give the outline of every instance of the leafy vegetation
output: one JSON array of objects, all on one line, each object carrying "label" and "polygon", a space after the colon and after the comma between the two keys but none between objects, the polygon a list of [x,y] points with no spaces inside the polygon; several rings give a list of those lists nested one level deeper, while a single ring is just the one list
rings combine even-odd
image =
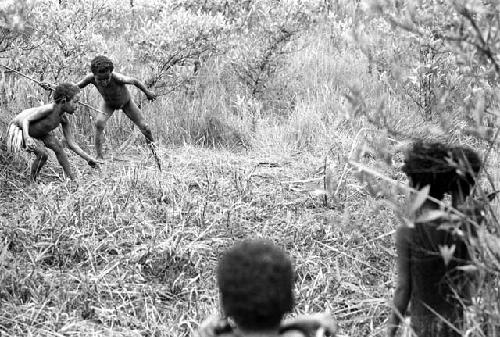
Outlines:
[{"label": "leafy vegetation", "polygon": [[[4,139],[8,121],[21,110],[51,100],[47,93],[34,82],[8,69],[1,68],[0,97],[0,335],[39,335],[188,336],[201,320],[218,307],[213,270],[220,252],[236,240],[249,236],[268,237],[289,251],[296,267],[297,312],[331,310],[339,320],[342,335],[383,336],[393,290],[395,250],[391,235],[398,225],[411,222],[414,205],[400,169],[402,144],[415,137],[457,142],[478,149],[487,163],[477,196],[483,196],[498,185],[497,139],[500,7],[493,1],[301,1],[237,0],[115,1],[36,0],[31,2],[7,1],[0,5],[0,63],[41,82],[78,81],[88,71],[91,58],[102,53],[114,59],[116,71],[138,77],[161,96],[151,104],[135,89],[130,88],[154,131],[165,170],[158,173],[141,136],[124,115],[117,111],[106,127],[107,160],[96,172],[72,156],[72,167],[78,167],[79,183],[65,181],[52,156],[36,184],[28,184],[28,155],[13,157],[5,151]],[[467,329],[470,336],[492,336],[500,327],[498,283],[500,249],[497,201],[486,207],[487,224],[471,247],[476,254],[473,267],[482,276],[477,297],[468,314]],[[93,111],[83,106],[73,119],[79,143],[92,153]],[[100,97],[94,88],[84,90],[81,100],[98,109]]]}]

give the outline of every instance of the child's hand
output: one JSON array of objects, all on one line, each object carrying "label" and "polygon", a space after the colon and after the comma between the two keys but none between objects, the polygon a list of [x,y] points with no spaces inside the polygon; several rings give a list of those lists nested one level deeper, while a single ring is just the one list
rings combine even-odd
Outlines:
[{"label": "child's hand", "polygon": [[105,163],[103,161],[92,158],[88,161],[88,165],[92,167],[92,168],[96,168],[97,166],[97,164],[101,164],[101,165]]},{"label": "child's hand", "polygon": [[228,334],[232,332],[232,327],[226,319],[221,318],[221,316],[217,314],[213,314],[203,321],[200,325],[198,330],[197,337],[212,337],[221,336],[225,334]]},{"label": "child's hand", "polygon": [[149,101],[153,101],[159,96],[152,92],[148,93],[147,92],[146,96]]},{"label": "child's hand", "polygon": [[31,137],[27,137],[29,138],[26,138],[25,143],[26,149],[29,151],[34,151],[36,148],[36,144],[35,140]]},{"label": "child's hand", "polygon": [[55,86],[47,82],[43,82],[39,84],[41,85],[40,86],[44,89],[48,91],[53,91]]}]

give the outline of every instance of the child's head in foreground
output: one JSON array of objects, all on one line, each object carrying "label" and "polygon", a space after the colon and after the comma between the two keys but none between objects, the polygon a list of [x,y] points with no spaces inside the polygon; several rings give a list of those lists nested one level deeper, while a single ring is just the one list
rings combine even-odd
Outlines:
[{"label": "child's head in foreground", "polygon": [[268,241],[262,240],[246,240],[237,244],[225,252],[219,262],[217,273],[217,278],[223,309],[226,315],[235,321],[239,329],[246,331],[264,331],[277,329],[284,315],[292,310],[294,304],[293,291],[293,273],[291,261],[283,251]]},{"label": "child's head in foreground", "polygon": [[409,177],[411,186],[419,189],[424,187],[430,185],[429,195],[437,199],[442,199],[447,192],[454,196],[458,196],[465,197],[470,194],[472,187],[474,186],[476,177],[481,167],[481,161],[477,153],[469,148],[461,146],[452,146],[436,142],[425,143],[422,141],[416,141],[408,151],[405,157],[405,161],[402,170]]}]

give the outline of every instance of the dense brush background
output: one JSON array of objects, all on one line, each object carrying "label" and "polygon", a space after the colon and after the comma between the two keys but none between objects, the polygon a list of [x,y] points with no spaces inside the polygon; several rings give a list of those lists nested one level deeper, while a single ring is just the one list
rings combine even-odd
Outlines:
[{"label": "dense brush background", "polygon": [[[4,1],[0,7],[0,63],[41,82],[79,81],[89,70],[90,59],[102,53],[114,60],[115,71],[137,77],[161,96],[149,103],[142,92],[128,86],[156,136],[164,170],[159,173],[140,132],[121,112],[116,112],[106,127],[106,162],[95,171],[73,153],[68,153],[79,182],[68,182],[52,154],[36,185],[29,182],[29,155],[12,156],[5,149],[6,128],[13,116],[24,109],[50,102],[50,95],[35,83],[3,67],[0,71],[0,336],[190,336],[201,320],[219,308],[213,268],[221,252],[236,241],[248,237],[267,237],[291,253],[296,271],[296,313],[330,310],[340,322],[340,336],[383,336],[393,291],[395,252],[392,234],[405,210],[408,193],[398,186],[407,184],[401,171],[400,145],[415,137],[443,140],[471,146],[487,159],[487,170],[482,174],[481,186],[490,192],[498,185],[496,136],[498,111],[497,62],[499,10],[494,1],[368,1],[174,0],[170,1],[38,0],[34,1]],[[500,269],[500,242],[496,217],[498,205],[495,201],[487,211],[490,223],[472,248],[477,251],[475,263],[481,274],[480,290],[468,315],[468,336],[497,336],[500,323],[498,273]],[[79,145],[93,155],[93,110],[83,106],[71,119]],[[89,86],[83,91],[81,100],[98,109],[102,103],[96,88]]]}]

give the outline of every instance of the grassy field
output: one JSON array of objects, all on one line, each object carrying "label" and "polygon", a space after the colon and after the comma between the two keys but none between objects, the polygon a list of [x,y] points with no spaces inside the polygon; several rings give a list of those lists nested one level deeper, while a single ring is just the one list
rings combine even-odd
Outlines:
[{"label": "grassy field", "polygon": [[[159,172],[145,146],[142,136],[121,113],[116,113],[107,126],[107,155],[105,164],[95,171],[71,154],[71,161],[79,176],[77,182],[62,180],[62,171],[52,155],[36,184],[28,183],[27,156],[14,158],[0,149],[0,336],[188,336],[201,320],[219,308],[213,271],[219,254],[237,240],[249,237],[262,237],[271,239],[291,254],[296,271],[296,312],[331,310],[341,325],[340,335],[359,336],[383,336],[393,288],[394,251],[392,233],[399,223],[383,197],[373,198],[355,178],[346,158],[357,145],[358,131],[371,127],[361,118],[350,118],[346,96],[349,86],[361,86],[369,102],[374,102],[382,95],[388,95],[387,110],[392,113],[395,126],[409,135],[428,134],[429,125],[421,120],[413,107],[397,95],[391,95],[377,76],[367,74],[367,60],[346,37],[327,30],[321,30],[298,52],[292,55],[283,78],[274,88],[286,82],[285,95],[292,95],[294,104],[288,117],[259,114],[248,101],[238,99],[231,79],[215,64],[199,78],[194,97],[187,101],[186,94],[173,94],[141,106],[157,137],[164,170]],[[17,112],[47,98],[20,79],[18,98],[4,106],[3,125]],[[77,128],[77,142],[92,153],[92,121],[86,108],[72,118]],[[397,170],[402,158],[396,156],[394,168],[382,168],[371,158],[364,158],[366,164],[382,170],[387,176],[404,183],[403,175]],[[325,206],[323,196],[325,159],[331,191]],[[83,98],[97,107],[99,100],[95,89],[86,89]],[[338,38],[347,45],[339,47]],[[137,101],[142,96],[133,91]]]},{"label": "grassy field", "polygon": [[355,335],[375,333],[387,313],[386,301],[390,296],[393,253],[390,233],[396,225],[389,210],[359,191],[354,181],[341,188],[339,194],[324,207],[321,199],[309,192],[320,186],[308,181],[320,177],[321,158],[312,154],[272,154],[270,149],[240,153],[187,146],[163,151],[162,156],[166,168],[162,174],[157,171],[152,160],[145,153],[127,154],[126,162],[123,157],[111,159],[98,171],[82,169],[78,183],[60,182],[57,170],[46,170],[38,184],[30,185],[19,172],[22,167],[2,162],[2,220],[1,310],[2,328],[6,335],[77,335],[87,333],[116,335],[177,336],[189,334],[204,317],[217,308],[214,269],[219,253],[237,240],[248,237],[268,237],[291,253],[296,270],[297,312],[331,309],[338,318],[346,333]]}]

